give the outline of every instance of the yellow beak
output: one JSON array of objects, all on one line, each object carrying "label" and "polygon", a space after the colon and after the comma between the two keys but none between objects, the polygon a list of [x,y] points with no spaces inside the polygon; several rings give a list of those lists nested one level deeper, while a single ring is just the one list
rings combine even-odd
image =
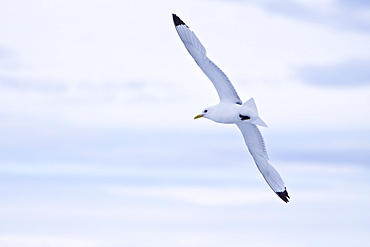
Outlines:
[{"label": "yellow beak", "polygon": [[200,114],[194,117],[194,119],[196,119],[200,118],[204,116],[203,114]]}]

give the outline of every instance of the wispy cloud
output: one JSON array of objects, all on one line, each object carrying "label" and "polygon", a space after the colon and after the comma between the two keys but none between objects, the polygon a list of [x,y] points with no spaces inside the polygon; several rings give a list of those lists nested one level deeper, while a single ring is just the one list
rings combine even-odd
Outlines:
[{"label": "wispy cloud", "polygon": [[350,60],[339,63],[328,65],[312,65],[304,67],[298,70],[298,75],[304,82],[318,86],[331,86],[336,87],[340,86],[351,87],[367,85],[370,85],[370,60]]},{"label": "wispy cloud", "polygon": [[[273,201],[274,197],[266,198],[268,197],[263,196],[263,189],[249,189],[237,187],[227,188],[220,186],[219,188],[214,186],[210,187],[181,186],[171,187],[152,187],[130,188],[132,187],[110,187],[106,188],[107,192],[116,196],[126,196],[159,198],[163,200],[170,200],[177,201],[199,205],[210,206],[244,205],[249,204],[259,204]],[[241,195],[248,195],[249,196],[241,197]]]},{"label": "wispy cloud", "polygon": [[366,9],[370,9],[370,2],[366,0],[337,0],[336,2],[343,6],[343,7],[347,7],[357,9],[361,9],[365,8]]},{"label": "wispy cloud", "polygon": [[330,26],[338,29],[353,30],[361,32],[370,32],[370,19],[367,17],[370,11],[370,5],[368,1],[359,0],[357,1],[340,0],[336,1],[302,1],[298,0],[278,1],[266,0],[264,1],[242,1],[248,3],[257,5],[272,14],[281,15],[299,20]]},{"label": "wispy cloud", "polygon": [[24,91],[28,91],[49,92],[53,91],[56,92],[62,92],[66,90],[68,86],[61,82],[58,82],[53,79],[47,80],[49,79],[32,78],[26,77],[22,77],[0,76],[0,88],[5,89],[9,89],[22,92]]},{"label": "wispy cloud", "polygon": [[0,71],[5,70],[13,70],[19,68],[19,62],[14,52],[6,47],[0,45]]},{"label": "wispy cloud", "polygon": [[95,242],[91,240],[77,237],[73,237],[69,236],[67,237],[56,234],[55,235],[51,234],[42,234],[38,235],[32,234],[1,234],[0,238],[0,242],[2,246],[21,246],[25,243],[30,246],[41,246],[48,245],[58,247],[70,246],[71,247],[79,247],[84,246],[95,247],[97,246]]}]

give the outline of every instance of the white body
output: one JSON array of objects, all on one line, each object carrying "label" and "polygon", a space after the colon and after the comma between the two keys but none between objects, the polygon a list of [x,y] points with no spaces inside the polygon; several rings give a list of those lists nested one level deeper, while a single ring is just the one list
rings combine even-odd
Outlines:
[{"label": "white body", "polygon": [[207,113],[202,116],[204,117],[214,121],[218,123],[227,124],[235,124],[239,122],[242,122],[238,116],[241,111],[242,106],[235,104],[227,102],[221,102],[215,106],[211,106],[207,108]]}]

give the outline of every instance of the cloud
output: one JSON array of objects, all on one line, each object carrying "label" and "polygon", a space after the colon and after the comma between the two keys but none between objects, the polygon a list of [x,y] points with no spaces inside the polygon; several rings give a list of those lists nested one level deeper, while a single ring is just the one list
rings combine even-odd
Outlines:
[{"label": "cloud", "polygon": [[[225,188],[223,187],[197,186],[155,187],[152,186],[148,187],[140,187],[136,188],[126,187],[111,187],[107,188],[107,192],[116,196],[126,196],[143,197],[160,198],[163,200],[171,200],[206,206],[225,206],[234,205],[257,204],[263,203],[267,201],[269,202],[273,202],[274,197],[263,197],[264,189],[248,189],[236,187]],[[248,194],[248,197],[240,196]]]},{"label": "cloud", "polygon": [[343,7],[347,7],[357,9],[367,8],[370,9],[370,2],[367,0],[337,0],[337,3],[343,6]]},{"label": "cloud", "polygon": [[350,87],[361,86],[370,84],[370,60],[350,60],[344,62],[328,65],[310,65],[302,68],[298,70],[298,76],[306,83],[315,85],[320,86],[331,86],[335,87],[339,86],[344,87]]},{"label": "cloud", "polygon": [[370,11],[370,5],[368,1],[363,1],[359,0],[355,1],[340,0],[338,1],[303,1],[297,0],[283,1],[274,1],[268,0],[266,1],[246,1],[250,3],[258,5],[271,14],[281,15],[296,19],[333,27],[338,29],[353,30],[361,32],[370,32],[370,22],[368,17],[367,17]]},{"label": "cloud", "polygon": [[10,89],[20,91],[29,91],[48,92],[52,91],[57,92],[62,92],[66,90],[68,86],[60,82],[58,82],[53,79],[48,80],[50,79],[31,78],[27,77],[9,76],[0,76],[0,87],[4,89]]},{"label": "cloud", "polygon": [[19,68],[19,62],[16,55],[15,54],[12,50],[7,48],[8,47],[0,46],[0,71],[3,70],[13,70]]}]

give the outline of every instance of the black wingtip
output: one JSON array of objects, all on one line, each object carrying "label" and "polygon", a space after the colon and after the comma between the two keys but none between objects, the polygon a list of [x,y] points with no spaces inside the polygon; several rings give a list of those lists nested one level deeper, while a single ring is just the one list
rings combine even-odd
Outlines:
[{"label": "black wingtip", "polygon": [[175,26],[183,25],[187,26],[186,25],[176,14],[172,14],[173,18],[173,19]]},{"label": "black wingtip", "polygon": [[276,193],[284,202],[288,203],[290,198],[286,189],[285,187],[285,190],[281,192],[276,192]]}]

